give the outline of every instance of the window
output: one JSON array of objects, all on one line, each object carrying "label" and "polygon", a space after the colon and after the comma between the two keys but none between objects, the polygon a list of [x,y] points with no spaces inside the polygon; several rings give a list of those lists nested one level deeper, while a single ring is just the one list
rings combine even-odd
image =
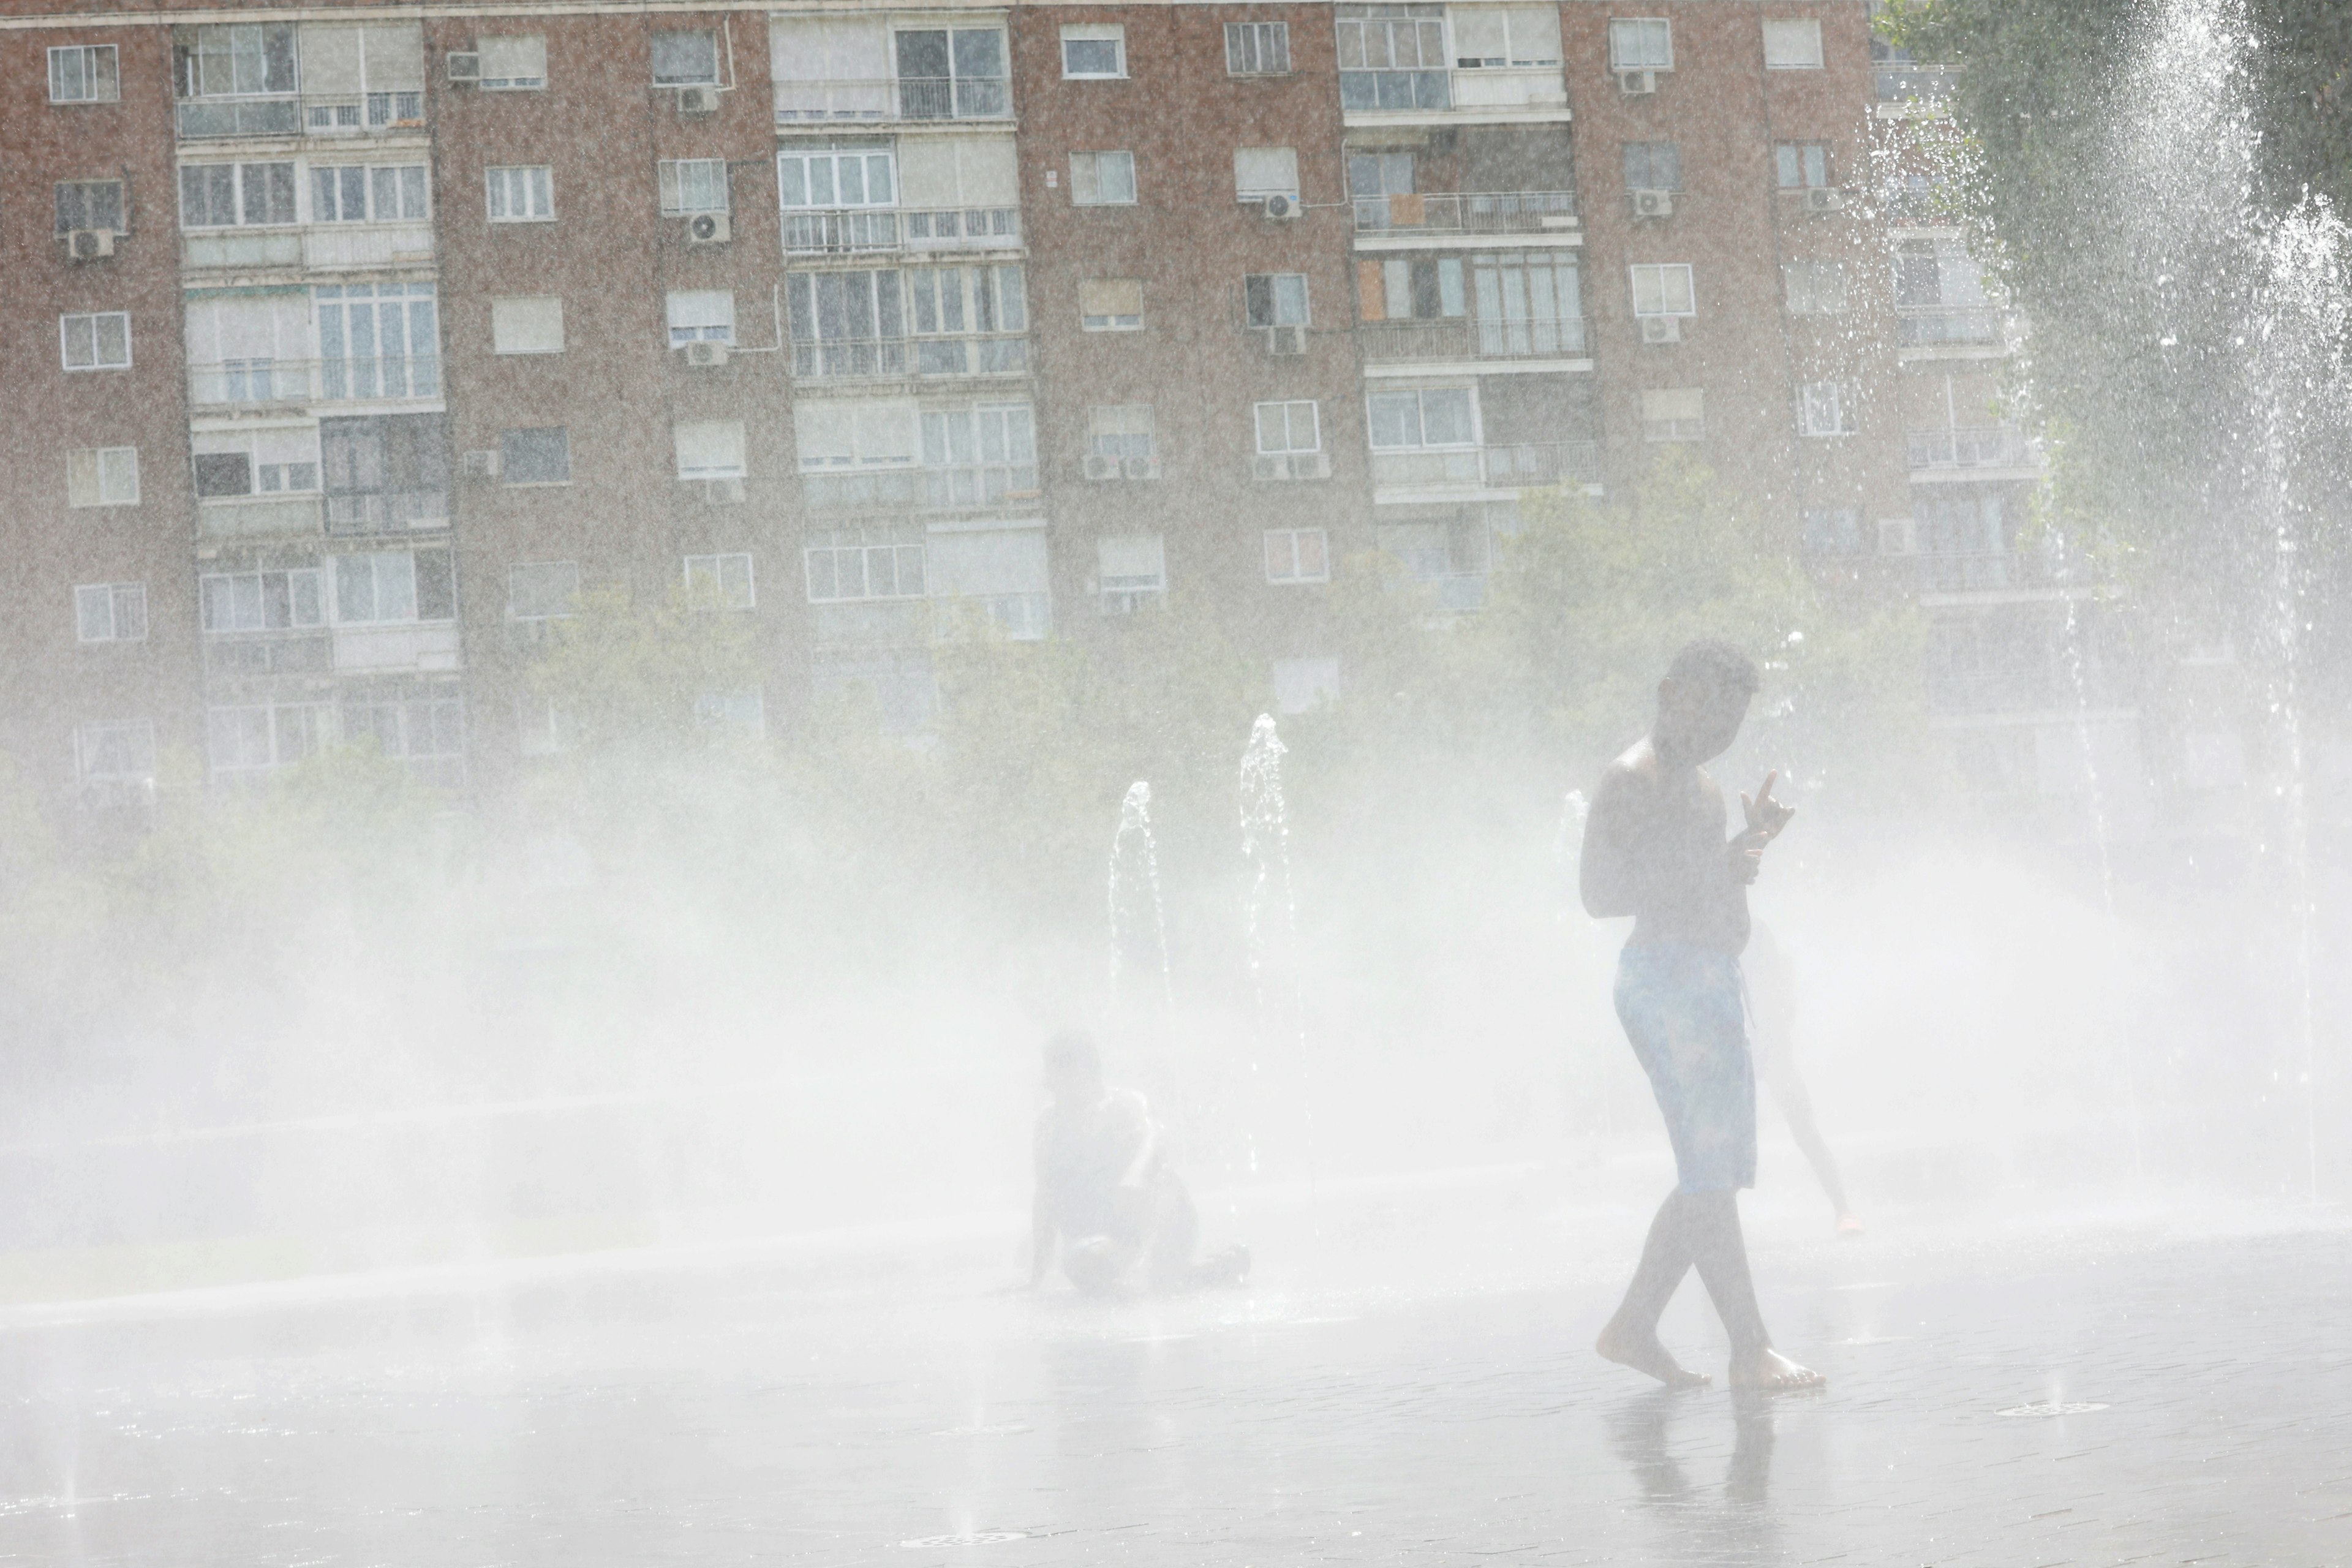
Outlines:
[{"label": "window", "polygon": [[[1414,154],[1411,150],[1350,151],[1346,159],[1350,196],[1367,201],[1370,205],[1360,209],[1360,215],[1367,213],[1384,227],[1390,208],[1382,198],[1393,195],[1409,195],[1414,194]],[[1365,216],[1359,216],[1358,223],[1365,223]]]},{"label": "window", "polygon": [[1105,614],[1132,614],[1150,598],[1164,595],[1167,586],[1163,539],[1158,534],[1105,536],[1097,540],[1097,584],[1102,595]]},{"label": "window", "polygon": [[1847,309],[1847,281],[1843,264],[1833,260],[1807,259],[1784,263],[1782,268],[1787,309],[1791,315],[1839,314]]},{"label": "window", "polygon": [[66,46],[48,48],[49,98],[52,103],[105,102],[119,100],[118,46]]},{"label": "window", "polygon": [[384,757],[403,761],[420,782],[452,788],[463,783],[463,702],[454,695],[344,702],[340,714],[341,739],[350,745],[373,741]]},{"label": "window", "polygon": [[813,603],[897,598],[920,598],[926,595],[925,535],[919,527],[894,526],[811,531],[804,553],[808,596]]},{"label": "window", "polygon": [[744,426],[740,422],[724,421],[677,422],[673,426],[674,446],[678,476],[682,480],[742,477],[746,471],[744,455]]},{"label": "window", "polygon": [[194,41],[174,44],[175,81],[180,98],[289,95],[297,91],[296,29],[291,24],[205,25],[194,28]]},{"label": "window", "polygon": [[62,367],[68,372],[123,368],[131,364],[130,317],[122,311],[89,314],[69,314],[60,316]]},{"label": "window", "polygon": [[68,454],[68,504],[76,508],[137,505],[140,498],[138,450],[131,447],[72,449]]},{"label": "window", "polygon": [[857,270],[787,273],[787,307],[793,346],[793,373],[797,375],[866,375],[905,371],[904,285],[898,270]]},{"label": "window", "polygon": [[427,170],[424,164],[408,165],[312,167],[312,222],[416,221],[429,218]]},{"label": "window", "polygon": [[905,119],[986,118],[1003,116],[1009,112],[1004,34],[997,28],[898,30],[894,35],[899,114]]},{"label": "window", "polygon": [[1080,281],[1079,296],[1082,327],[1089,331],[1135,331],[1142,328],[1142,292],[1139,279],[1087,279]]},{"label": "window", "polygon": [[1034,495],[1037,489],[1034,410],[1027,405],[1002,404],[953,411],[925,411],[920,417],[920,456],[926,477],[928,503],[940,510],[999,505],[1013,496]]},{"label": "window", "polygon": [[1688,264],[1633,265],[1631,272],[1635,316],[1696,316],[1693,269]]},{"label": "window", "polygon": [[123,182],[116,180],[65,182],[56,184],[56,233],[62,235],[80,230],[99,230],[122,234],[127,232],[124,218]]},{"label": "window", "polygon": [[141,641],[146,637],[146,596],[143,583],[84,584],[74,589],[77,639],[82,643]]},{"label": "window", "polygon": [[1820,188],[1829,184],[1827,144],[1820,142],[1779,142],[1774,149],[1776,182],[1780,189]]},{"label": "window", "polygon": [[1133,205],[1138,198],[1133,155],[1131,152],[1076,153],[1071,155],[1071,195],[1074,205]]},{"label": "window", "polygon": [[317,316],[321,395],[331,400],[437,396],[438,393],[437,316],[433,283],[319,286],[312,290]]},{"label": "window", "polygon": [[77,767],[84,782],[142,782],[152,778],[154,772],[154,742],[151,721],[129,721],[82,722],[76,731]]},{"label": "window", "polygon": [[482,90],[541,90],[546,85],[546,46],[543,35],[518,35],[478,37],[477,41],[479,78],[476,86]]},{"label": "window", "polygon": [[1692,388],[1643,391],[1642,400],[1644,440],[1656,442],[1697,441],[1704,438],[1703,390]]},{"label": "window", "polygon": [[553,217],[551,197],[551,168],[544,165],[491,167],[487,170],[488,216],[491,222],[551,221]]},{"label": "window", "polygon": [[719,80],[718,35],[707,30],[656,30],[651,38],[653,80],[656,86],[673,87],[718,84]]},{"label": "window", "polygon": [[1557,5],[1460,6],[1450,9],[1454,65],[1460,68],[1523,68],[1560,65],[1562,60]]},{"label": "window", "polygon": [[193,456],[196,494],[201,498],[215,499],[250,496],[305,495],[320,489],[320,438],[316,426],[268,427],[256,430],[198,433]]},{"label": "window", "polygon": [[1123,25],[1117,24],[1064,25],[1060,30],[1064,78],[1068,79],[1119,79],[1127,76]]},{"label": "window", "polygon": [[[966,334],[1007,334],[1026,332],[1025,276],[1021,265],[1004,265],[950,268],[914,268],[904,273],[911,331],[917,339],[915,371],[922,374],[1018,373],[1026,366],[1024,341],[1000,335],[973,346],[960,340]],[[922,342],[940,338],[959,341]]]},{"label": "window", "polygon": [[1462,448],[1477,446],[1475,399],[1469,388],[1429,388],[1375,393],[1368,398],[1371,446],[1376,449]]},{"label": "window", "polygon": [[1247,324],[1253,328],[1307,325],[1309,321],[1307,280],[1304,274],[1288,274],[1250,275],[1244,278],[1244,301]]},{"label": "window", "polygon": [[684,558],[685,585],[689,600],[701,607],[747,611],[755,607],[752,558],[749,553],[688,555]]},{"label": "window", "polygon": [[1286,195],[1296,202],[1299,190],[1296,149],[1288,147],[1236,149],[1234,157],[1236,199],[1244,202],[1264,199],[1274,195]]},{"label": "window", "polygon": [[451,552],[444,550],[364,552],[333,557],[334,619],[338,625],[375,625],[451,620],[456,616]]},{"label": "window", "polygon": [[1264,535],[1266,581],[1273,584],[1322,583],[1329,580],[1328,536],[1322,528],[1269,530]]},{"label": "window", "polygon": [[734,311],[732,290],[672,290],[667,294],[667,306],[669,342],[673,347],[698,341],[734,342]]},{"label": "window", "polygon": [[1291,69],[1287,25],[1284,22],[1263,23],[1227,23],[1224,29],[1227,70],[1233,76],[1287,74]]},{"label": "window", "polygon": [[1398,258],[1359,262],[1360,305],[1367,321],[1427,320],[1462,317],[1467,313],[1466,273],[1462,258],[1448,257],[1433,258]]},{"label": "window", "polygon": [[571,482],[567,428],[563,427],[523,427],[501,431],[501,478],[506,485],[563,484]]},{"label": "window", "polygon": [[1858,509],[1849,508],[1805,509],[1801,514],[1801,548],[1803,554],[1813,557],[1851,556],[1864,553],[1860,515]]},{"label": "window", "polygon": [[1679,192],[1682,188],[1678,143],[1668,142],[1624,143],[1623,150],[1625,180],[1628,190],[1655,190]]},{"label": "window", "polygon": [[509,569],[509,595],[507,614],[509,620],[543,620],[574,616],[579,595],[580,573],[576,562],[561,562],[521,563]]},{"label": "window", "polygon": [[317,627],[324,625],[323,571],[314,567],[234,574],[207,574],[200,578],[201,621],[204,633],[214,635]]},{"label": "window", "polygon": [[1671,25],[1667,19],[1647,18],[1620,18],[1610,21],[1610,62],[1612,70],[1665,70],[1674,68]]},{"label": "window", "polygon": [[183,228],[195,228],[236,226],[289,225],[297,222],[295,163],[289,163],[190,165],[180,169],[181,218]]},{"label": "window", "polygon": [[661,160],[658,169],[661,212],[671,215],[730,211],[728,165],[724,159]]},{"label": "window", "polygon": [[1313,400],[1257,403],[1254,407],[1256,449],[1263,456],[1319,451],[1318,405]]},{"label": "window", "polygon": [[1445,109],[1452,106],[1444,41],[1444,6],[1437,4],[1381,5],[1341,4],[1336,7],[1335,28],[1343,110]]},{"label": "window", "polygon": [[1806,383],[1800,387],[1800,419],[1801,434],[1807,437],[1832,437],[1857,432],[1860,392],[1855,384],[1838,382]]},{"label": "window", "polygon": [[503,354],[561,353],[565,346],[563,300],[559,297],[494,298],[489,301],[495,353]]},{"label": "window", "polygon": [[1095,405],[1090,411],[1091,451],[1094,456],[1117,459],[1150,459],[1154,455],[1155,417],[1151,405]]},{"label": "window", "polygon": [[785,208],[840,208],[896,205],[897,200],[894,152],[887,144],[861,142],[791,149],[779,155],[780,200]]},{"label": "window", "polygon": [[316,753],[332,736],[331,710],[326,703],[279,703],[214,708],[207,710],[207,756],[215,776],[258,773],[297,763]]},{"label": "window", "polygon": [[1824,63],[1821,24],[1818,19],[1764,20],[1763,36],[1766,66],[1773,69],[1822,68]]}]

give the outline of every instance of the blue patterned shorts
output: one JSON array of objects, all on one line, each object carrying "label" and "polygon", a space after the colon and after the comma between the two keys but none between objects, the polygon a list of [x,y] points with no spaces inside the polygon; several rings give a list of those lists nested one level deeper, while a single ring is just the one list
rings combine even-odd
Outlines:
[{"label": "blue patterned shorts", "polygon": [[1622,949],[1614,992],[1615,1006],[1632,1046],[1651,1083],[1668,1129],[1682,1191],[1728,1191],[1755,1184],[1757,1134],[1756,1096],[1742,976],[1737,957],[1718,951],[1683,944],[1648,944]]}]

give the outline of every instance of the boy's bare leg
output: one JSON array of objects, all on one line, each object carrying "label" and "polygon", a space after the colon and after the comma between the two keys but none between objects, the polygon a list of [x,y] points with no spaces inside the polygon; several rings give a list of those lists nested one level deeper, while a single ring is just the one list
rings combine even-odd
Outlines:
[{"label": "boy's bare leg", "polygon": [[1683,1194],[1692,1259],[1725,1327],[1731,1347],[1729,1380],[1734,1387],[1769,1390],[1821,1387],[1825,1378],[1772,1350],[1755,1295],[1734,1191]]},{"label": "boy's bare leg", "polygon": [[1664,1310],[1694,1259],[1683,1207],[1687,1195],[1676,1190],[1660,1205],[1648,1233],[1642,1258],[1622,1302],[1596,1342],[1595,1350],[1604,1357],[1654,1376],[1671,1387],[1696,1387],[1708,1383],[1708,1376],[1684,1369],[1664,1347],[1655,1331]]}]

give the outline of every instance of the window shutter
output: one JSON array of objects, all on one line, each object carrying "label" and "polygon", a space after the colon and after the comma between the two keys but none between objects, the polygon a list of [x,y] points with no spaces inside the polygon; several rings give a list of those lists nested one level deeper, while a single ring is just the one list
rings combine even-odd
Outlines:
[{"label": "window shutter", "polygon": [[1523,65],[1553,65],[1562,61],[1559,8],[1554,5],[1509,7],[1507,12],[1513,64]]},{"label": "window shutter", "polygon": [[299,29],[301,89],[306,93],[321,95],[359,94],[364,86],[362,68],[362,29],[356,26],[303,24]]},{"label": "window shutter", "polygon": [[959,165],[961,204],[970,206],[1009,206],[1018,205],[1018,167],[1015,140],[1010,136],[950,139],[950,144],[955,148]]},{"label": "window shutter", "polygon": [[1381,321],[1388,319],[1384,277],[1381,262],[1375,259],[1359,260],[1358,291],[1360,319],[1366,321]]},{"label": "window shutter", "polygon": [[486,37],[478,40],[479,76],[486,80],[546,79],[546,48],[543,36],[509,36]]},{"label": "window shutter", "polygon": [[[421,90],[425,84],[422,27],[418,24],[402,26],[372,26],[362,28],[364,43],[365,83],[370,90]],[[307,78],[310,65],[306,55],[303,72]]]},{"label": "window shutter", "polygon": [[854,404],[796,400],[793,406],[795,436],[799,465],[803,470],[848,466],[856,458]]},{"label": "window shutter", "polygon": [[954,138],[908,137],[901,141],[898,153],[901,200],[910,208],[952,207],[962,205],[958,155]]},{"label": "window shutter", "polygon": [[491,305],[494,352],[500,353],[557,353],[564,348],[563,310],[561,297],[492,299]]},{"label": "window shutter", "polygon": [[1454,55],[1463,60],[1508,59],[1504,11],[1498,8],[1465,6],[1452,9],[1450,18],[1453,26]]},{"label": "window shutter", "polygon": [[740,472],[744,466],[744,427],[739,421],[679,422],[674,426],[674,443],[678,471],[683,475],[697,472]]},{"label": "window shutter", "polygon": [[1082,316],[1139,316],[1143,312],[1140,281],[1134,279],[1087,279],[1079,284],[1080,308]]},{"label": "window shutter", "polygon": [[1298,190],[1297,154],[1293,147],[1236,149],[1234,157],[1236,195],[1244,197],[1274,194],[1297,194]]}]

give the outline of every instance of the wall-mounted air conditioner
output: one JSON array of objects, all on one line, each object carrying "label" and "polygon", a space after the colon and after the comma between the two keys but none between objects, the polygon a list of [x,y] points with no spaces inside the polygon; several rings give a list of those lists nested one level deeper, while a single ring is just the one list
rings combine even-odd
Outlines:
[{"label": "wall-mounted air conditioner", "polygon": [[1636,189],[1632,194],[1633,206],[1635,216],[1644,217],[1664,217],[1672,216],[1674,209],[1673,192],[1661,189]]},{"label": "wall-mounted air conditioner", "polygon": [[117,235],[110,229],[80,229],[71,231],[62,237],[67,258],[70,261],[79,262],[109,258],[114,254]]},{"label": "wall-mounted air conditioner", "polygon": [[686,237],[689,244],[701,245],[724,244],[731,239],[731,222],[729,215],[722,213],[699,213],[689,217],[685,225]]},{"label": "wall-mounted air conditioner", "polygon": [[704,500],[709,504],[740,504],[745,500],[746,493],[745,480],[740,477],[711,478],[701,482]]},{"label": "wall-mounted air conditioner", "polygon": [[1646,344],[1675,343],[1682,342],[1682,318],[1675,316],[1653,315],[1640,318],[1642,342]]},{"label": "wall-mounted air conditioner", "polygon": [[1160,467],[1156,458],[1146,457],[1128,457],[1120,459],[1120,478],[1129,480],[1152,480],[1160,478]]},{"label": "wall-mounted air conditioner", "polygon": [[677,105],[679,113],[688,115],[708,115],[717,113],[720,104],[719,89],[716,86],[702,85],[683,87],[677,89]]},{"label": "wall-mounted air conditioner", "polygon": [[1805,206],[1808,213],[1827,213],[1842,209],[1846,205],[1846,195],[1843,190],[1832,187],[1812,187],[1805,191]]},{"label": "wall-mounted air conditioner", "polygon": [[685,345],[684,355],[687,365],[695,368],[712,368],[723,366],[729,363],[730,347],[727,343],[712,341],[694,341]]},{"label": "wall-mounted air conditioner", "polygon": [[1617,80],[1622,92],[1628,95],[1643,95],[1655,93],[1657,86],[1657,74],[1654,69],[1621,70],[1616,73]]},{"label": "wall-mounted air conditioner", "polygon": [[1083,467],[1084,475],[1087,479],[1096,481],[1118,479],[1120,476],[1119,460],[1117,457],[1090,454],[1085,457]]},{"label": "wall-mounted air conditioner", "polygon": [[1269,219],[1288,220],[1298,218],[1303,205],[1296,195],[1277,193],[1265,196],[1260,205],[1264,216]]},{"label": "wall-mounted air conditioner", "polygon": [[1328,479],[1330,470],[1328,455],[1321,452],[1260,455],[1253,458],[1252,477],[1255,480],[1273,481],[1317,479]]},{"label": "wall-mounted air conditioner", "polygon": [[1916,532],[1915,520],[1906,518],[1879,520],[1877,525],[1877,545],[1879,554],[1893,556],[1911,555],[1916,552]]},{"label": "wall-mounted air conditioner", "polygon": [[446,76],[448,82],[454,85],[465,85],[478,83],[479,79],[479,55],[478,51],[450,51],[446,57]]},{"label": "wall-mounted air conditioner", "polygon": [[492,479],[499,477],[501,471],[501,455],[499,450],[467,450],[462,455],[461,470],[467,479]]}]

